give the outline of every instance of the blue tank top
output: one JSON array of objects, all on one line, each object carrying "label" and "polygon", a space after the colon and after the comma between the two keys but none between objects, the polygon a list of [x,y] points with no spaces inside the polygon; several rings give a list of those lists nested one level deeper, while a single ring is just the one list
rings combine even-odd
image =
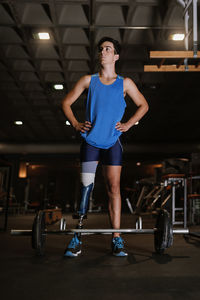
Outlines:
[{"label": "blue tank top", "polygon": [[103,84],[100,80],[98,74],[91,75],[91,80],[88,92],[86,108],[86,120],[91,122],[92,126],[91,130],[87,132],[81,134],[88,144],[98,148],[107,149],[111,147],[115,144],[119,137],[122,133],[114,128],[117,122],[121,121],[125,110],[126,104],[124,99],[123,82],[123,77],[118,75],[116,79],[112,84],[108,85]]}]

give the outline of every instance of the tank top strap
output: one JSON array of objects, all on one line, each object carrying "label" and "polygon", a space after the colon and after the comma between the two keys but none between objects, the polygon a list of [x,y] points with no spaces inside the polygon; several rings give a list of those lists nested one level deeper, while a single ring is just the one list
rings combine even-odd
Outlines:
[{"label": "tank top strap", "polygon": [[124,80],[123,79],[125,78],[119,75],[117,75],[118,79]]},{"label": "tank top strap", "polygon": [[99,77],[99,74],[97,73],[91,75],[92,78]]}]

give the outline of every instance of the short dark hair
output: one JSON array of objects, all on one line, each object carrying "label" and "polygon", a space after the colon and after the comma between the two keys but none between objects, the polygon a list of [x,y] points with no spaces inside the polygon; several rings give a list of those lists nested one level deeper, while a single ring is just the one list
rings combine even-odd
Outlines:
[{"label": "short dark hair", "polygon": [[112,38],[108,37],[105,37],[101,38],[97,45],[98,49],[99,52],[101,44],[107,41],[112,43],[114,47],[116,54],[120,54],[121,48],[121,47],[118,41]]}]

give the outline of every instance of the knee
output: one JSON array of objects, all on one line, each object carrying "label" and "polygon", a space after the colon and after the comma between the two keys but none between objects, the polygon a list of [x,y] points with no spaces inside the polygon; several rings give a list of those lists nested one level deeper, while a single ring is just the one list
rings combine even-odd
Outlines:
[{"label": "knee", "polygon": [[120,194],[120,187],[119,183],[110,183],[107,185],[108,193],[112,195],[116,195]]}]

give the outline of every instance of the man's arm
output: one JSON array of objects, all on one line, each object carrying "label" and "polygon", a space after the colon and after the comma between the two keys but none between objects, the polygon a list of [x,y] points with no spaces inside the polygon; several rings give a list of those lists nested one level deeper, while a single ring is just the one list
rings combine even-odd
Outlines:
[{"label": "man's arm", "polygon": [[132,100],[137,106],[138,108],[134,115],[126,122],[124,123],[118,122],[116,125],[116,129],[122,132],[126,132],[127,131],[137,122],[146,114],[149,108],[148,104],[146,100],[143,95],[142,95],[133,81],[129,78],[125,78],[124,81],[124,93],[129,95]]},{"label": "man's arm", "polygon": [[71,105],[75,102],[85,89],[88,89],[91,79],[91,75],[87,75],[82,77],[81,78],[70,91],[63,100],[62,103],[62,108],[67,118],[74,128],[78,131],[84,132],[89,130],[91,127],[91,123],[87,121],[83,122],[85,123],[80,123],[75,117],[73,112],[71,108]]}]

